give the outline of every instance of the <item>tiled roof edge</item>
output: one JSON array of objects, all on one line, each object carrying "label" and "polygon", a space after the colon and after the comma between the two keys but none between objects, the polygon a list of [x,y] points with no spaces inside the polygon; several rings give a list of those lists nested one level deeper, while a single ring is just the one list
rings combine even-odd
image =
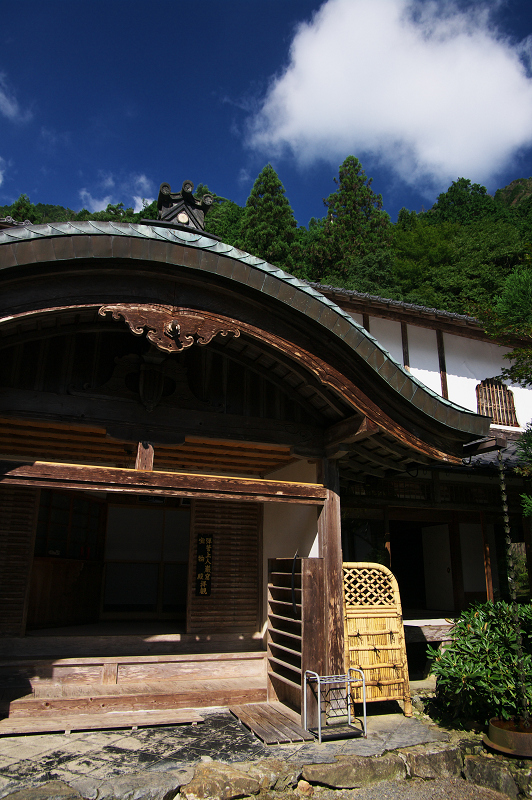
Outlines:
[{"label": "tiled roof edge", "polygon": [[471,316],[425,306],[398,300],[356,291],[340,287],[325,285],[314,282],[309,282],[309,285],[321,292],[328,292],[345,295],[345,296],[376,303],[381,303],[386,305],[418,312],[434,314],[476,325],[480,324],[478,320]]},{"label": "tiled roof edge", "polygon": [[[275,278],[308,295],[344,320],[370,343],[374,349],[380,351],[386,362],[392,362],[396,374],[391,377],[381,374],[382,379],[402,396],[404,392],[397,387],[395,378],[398,370],[406,380],[416,387],[410,394],[416,406],[423,405],[414,395],[427,394],[432,400],[431,405],[435,412],[425,411],[426,414],[445,426],[471,433],[485,417],[455,404],[436,393],[403,368],[376,339],[333,301],[322,293],[319,289],[347,292],[351,291],[322,286],[299,279],[259,258],[212,238],[206,232],[186,231],[139,224],[99,221],[51,223],[0,230],[0,245],[63,236],[90,235],[130,236],[137,238],[158,240],[196,248],[234,259]],[[314,320],[331,331],[331,326],[318,319]],[[449,412],[453,412],[453,423],[448,422]],[[374,296],[354,293],[358,296],[370,298]],[[376,370],[380,375],[383,366]],[[354,351],[359,348],[351,345]],[[346,339],[345,334],[340,337]]]}]

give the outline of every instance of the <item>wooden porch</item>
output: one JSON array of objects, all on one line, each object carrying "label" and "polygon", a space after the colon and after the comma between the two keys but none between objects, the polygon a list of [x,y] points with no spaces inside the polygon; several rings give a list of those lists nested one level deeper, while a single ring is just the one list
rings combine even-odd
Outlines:
[{"label": "wooden porch", "polygon": [[42,635],[0,640],[0,711],[4,718],[0,723],[0,734],[110,727],[134,727],[144,724],[172,724],[201,721],[201,716],[193,709],[264,702],[267,698],[266,655],[260,639],[238,634],[189,635],[183,634],[113,635],[108,628],[108,635],[87,636],[71,635]]}]

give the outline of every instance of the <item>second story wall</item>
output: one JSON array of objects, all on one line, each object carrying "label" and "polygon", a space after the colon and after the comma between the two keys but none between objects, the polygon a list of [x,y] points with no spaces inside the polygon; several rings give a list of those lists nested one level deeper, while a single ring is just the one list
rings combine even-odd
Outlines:
[{"label": "second story wall", "polygon": [[[479,327],[474,328],[470,323],[466,328],[460,324],[461,316],[449,314],[445,315],[445,331],[438,323],[438,318],[432,319],[419,311],[419,324],[401,320],[398,311],[401,305],[397,304],[387,318],[386,311],[380,308],[371,314],[370,300],[365,306],[369,313],[359,313],[352,310],[349,302],[342,303],[340,297],[334,296],[335,300],[387,350],[393,358],[433,391],[455,403],[473,411],[478,411],[477,388],[481,382],[497,376],[508,363],[503,357],[510,349],[497,344],[485,337]],[[518,427],[497,424],[493,427],[517,431],[523,429],[532,418],[532,389],[507,384],[513,396]],[[453,319],[460,334],[452,333]],[[403,309],[413,308],[404,303]],[[412,318],[412,311],[407,317]]]}]

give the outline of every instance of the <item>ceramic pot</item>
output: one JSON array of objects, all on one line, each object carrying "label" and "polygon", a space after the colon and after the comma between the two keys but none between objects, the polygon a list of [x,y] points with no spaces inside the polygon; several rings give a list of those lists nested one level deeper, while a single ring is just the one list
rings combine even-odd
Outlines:
[{"label": "ceramic pot", "polygon": [[523,757],[532,758],[532,723],[526,728],[521,720],[503,720],[496,718],[492,718],[489,723],[489,734],[484,736],[484,740],[485,744],[503,753]]}]

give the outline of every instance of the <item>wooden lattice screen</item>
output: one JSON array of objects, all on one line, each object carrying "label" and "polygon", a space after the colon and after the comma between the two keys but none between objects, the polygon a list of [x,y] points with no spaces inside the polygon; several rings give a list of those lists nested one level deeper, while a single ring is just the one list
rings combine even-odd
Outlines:
[{"label": "wooden lattice screen", "polygon": [[[404,712],[406,716],[412,716],[407,660],[400,597],[397,582],[391,571],[380,564],[368,562],[349,562],[343,564],[346,671],[350,667],[359,667],[365,672],[367,702],[399,700],[404,702]],[[361,689],[355,689],[355,701],[361,700]]]},{"label": "wooden lattice screen", "polygon": [[[192,633],[209,631],[226,632],[256,632],[259,628],[259,613],[260,585],[259,564],[260,506],[256,503],[198,499],[193,503],[192,538],[190,553],[190,573],[188,603],[187,632]],[[204,596],[196,594],[198,541],[200,537],[210,537],[212,544],[212,573],[210,593]]]},{"label": "wooden lattice screen", "polygon": [[23,636],[25,631],[29,585],[32,563],[39,499],[39,491],[29,487],[14,487],[1,485],[0,490],[0,636]]}]

